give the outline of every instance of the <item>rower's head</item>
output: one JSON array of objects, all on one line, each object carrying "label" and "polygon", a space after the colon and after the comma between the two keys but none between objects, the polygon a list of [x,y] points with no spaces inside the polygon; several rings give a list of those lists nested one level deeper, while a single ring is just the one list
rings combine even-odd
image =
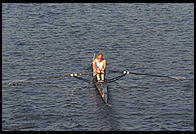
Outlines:
[{"label": "rower's head", "polygon": [[101,52],[99,52],[96,57],[99,62],[101,62],[103,59],[103,53]]}]

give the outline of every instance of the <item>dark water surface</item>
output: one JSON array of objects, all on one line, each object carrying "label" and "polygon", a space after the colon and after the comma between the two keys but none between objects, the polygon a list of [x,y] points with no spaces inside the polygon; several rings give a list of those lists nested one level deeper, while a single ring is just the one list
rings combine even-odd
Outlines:
[{"label": "dark water surface", "polygon": [[[22,4],[2,3],[2,10],[2,100],[2,129],[5,130],[77,130],[143,130],[178,130],[182,131],[187,130],[194,130],[194,57],[194,4],[129,4],[87,4],[83,3],[65,4]],[[8,86],[7,81],[27,79],[33,77],[43,77],[71,72],[84,72],[89,68],[94,52],[102,51],[107,59],[107,68],[111,70],[126,70],[138,72],[145,72],[154,74],[174,76],[182,76],[188,79],[180,81],[165,78],[135,75],[128,75],[117,81],[109,84],[110,106],[104,104],[100,96],[93,85],[73,78],[68,77],[53,79],[38,80],[16,86]],[[114,74],[107,74],[108,78]]]}]

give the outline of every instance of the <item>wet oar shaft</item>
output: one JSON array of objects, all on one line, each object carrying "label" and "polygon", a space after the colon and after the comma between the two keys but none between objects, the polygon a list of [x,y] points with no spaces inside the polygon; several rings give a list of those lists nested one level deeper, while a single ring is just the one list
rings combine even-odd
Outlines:
[{"label": "wet oar shaft", "polygon": [[36,80],[42,80],[54,78],[68,77],[77,76],[83,75],[92,74],[92,72],[82,72],[78,73],[72,73],[62,74],[51,76],[43,77],[31,78],[20,80],[16,80],[9,82],[8,81],[8,85],[16,85],[20,83],[28,82]]},{"label": "wet oar shaft", "polygon": [[159,75],[146,73],[139,73],[127,71],[126,70],[124,71],[114,71],[110,70],[110,72],[114,72],[115,73],[120,72],[124,74],[129,74],[142,75],[147,75],[155,77],[164,77],[173,79],[178,80],[183,80],[187,78],[183,77],[179,77],[173,76]]}]

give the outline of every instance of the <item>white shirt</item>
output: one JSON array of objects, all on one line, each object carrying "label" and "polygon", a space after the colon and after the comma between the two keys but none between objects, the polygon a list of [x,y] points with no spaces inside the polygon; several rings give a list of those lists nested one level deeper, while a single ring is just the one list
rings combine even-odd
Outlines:
[{"label": "white shirt", "polygon": [[102,67],[103,69],[103,60],[100,62],[99,63],[97,59],[95,59],[96,65],[96,67],[101,69]]}]

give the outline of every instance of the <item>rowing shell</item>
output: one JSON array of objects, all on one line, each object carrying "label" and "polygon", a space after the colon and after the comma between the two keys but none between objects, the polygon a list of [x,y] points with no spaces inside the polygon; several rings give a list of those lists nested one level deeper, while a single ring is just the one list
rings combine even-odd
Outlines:
[{"label": "rowing shell", "polygon": [[107,105],[108,102],[108,87],[106,82],[98,82],[95,80],[94,79],[94,84],[96,87],[96,88],[99,92],[103,100]]}]

